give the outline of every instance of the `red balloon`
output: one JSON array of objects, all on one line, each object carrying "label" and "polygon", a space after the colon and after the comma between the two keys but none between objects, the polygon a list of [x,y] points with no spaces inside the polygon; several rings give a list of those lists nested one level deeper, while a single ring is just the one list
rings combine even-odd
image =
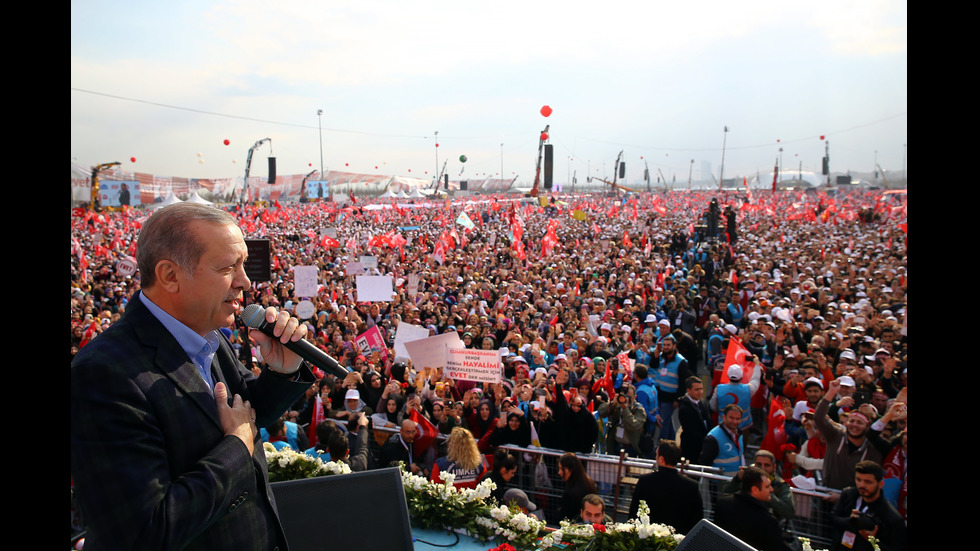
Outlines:
[{"label": "red balloon", "polygon": [[345,166],[349,167],[349,163],[345,163]]},{"label": "red balloon", "polygon": [[408,172],[411,172],[411,169],[408,169]]},{"label": "red balloon", "polygon": [[826,139],[825,138],[825,135],[820,135],[819,139],[822,140]]},{"label": "red balloon", "polygon": [[376,171],[378,168],[377,164],[375,167]]},{"label": "red balloon", "polygon": [[551,107],[547,105],[546,105],[541,108],[540,113],[545,117],[549,117],[552,113],[553,111]]},{"label": "red balloon", "polygon": [[438,148],[439,147],[439,143],[436,143],[435,146],[436,147]]},{"label": "red balloon", "polygon": [[230,140],[228,139],[225,139],[223,142],[225,146],[230,145]]},{"label": "red balloon", "polygon": [[308,163],[308,166],[311,167],[312,167],[312,163]]},{"label": "red balloon", "polygon": [[133,163],[137,162],[136,161],[136,157],[131,157],[130,160]]},{"label": "red balloon", "polygon": [[542,141],[546,141],[549,137],[548,133],[546,132],[542,132],[540,138]]}]

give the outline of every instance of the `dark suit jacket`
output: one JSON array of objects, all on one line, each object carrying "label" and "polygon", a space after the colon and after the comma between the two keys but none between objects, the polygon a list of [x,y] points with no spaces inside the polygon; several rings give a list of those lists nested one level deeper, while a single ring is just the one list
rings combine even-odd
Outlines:
[{"label": "dark suit jacket", "polygon": [[683,431],[681,437],[681,449],[684,457],[693,462],[697,461],[701,454],[703,442],[713,424],[707,404],[702,400],[696,405],[684,395],[678,398],[678,416]]},{"label": "dark suit jacket", "polygon": [[391,435],[382,447],[380,451],[380,468],[389,467],[391,463],[399,461],[403,462],[406,469],[416,460],[411,457],[408,450],[402,443],[400,433],[396,433]]},{"label": "dark suit jacket", "polygon": [[[286,546],[268,481],[264,451],[257,435],[253,457],[237,437],[224,435],[211,392],[175,339],[136,296],[122,319],[78,352],[71,368],[71,472],[87,528],[86,544],[94,549],[268,549]],[[309,386],[314,378],[305,364],[301,369],[301,382],[289,381],[268,372],[257,378],[238,362],[229,343],[222,337],[212,365],[212,379],[226,383],[230,395],[239,394],[256,409],[258,427],[271,425]]]},{"label": "dark suit jacket", "polygon": [[719,498],[716,504],[714,522],[720,527],[746,543],[762,551],[791,551],[789,547],[782,538],[782,531],[776,519],[769,511],[768,505],[746,494],[741,492],[731,495],[725,495]]},{"label": "dark suit jacket", "polygon": [[695,481],[681,474],[675,469],[662,467],[658,471],[641,476],[635,488],[630,509],[630,518],[636,518],[640,500],[645,501],[650,509],[650,522],[673,526],[677,533],[686,535],[704,516],[703,503],[698,485]]}]

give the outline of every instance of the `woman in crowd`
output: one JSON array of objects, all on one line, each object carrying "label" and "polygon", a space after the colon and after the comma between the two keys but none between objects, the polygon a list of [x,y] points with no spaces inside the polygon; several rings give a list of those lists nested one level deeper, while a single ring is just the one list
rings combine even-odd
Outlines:
[{"label": "woman in crowd", "polygon": [[438,483],[443,481],[440,475],[445,472],[454,475],[454,486],[458,488],[474,488],[487,472],[487,468],[485,460],[478,450],[475,442],[469,431],[460,427],[453,428],[447,441],[447,455],[436,460],[432,470],[431,480]]},{"label": "woman in crowd", "polygon": [[560,513],[561,518],[573,521],[578,518],[584,496],[598,492],[594,482],[587,474],[581,461],[573,453],[565,453],[559,460],[558,473],[565,484]]}]

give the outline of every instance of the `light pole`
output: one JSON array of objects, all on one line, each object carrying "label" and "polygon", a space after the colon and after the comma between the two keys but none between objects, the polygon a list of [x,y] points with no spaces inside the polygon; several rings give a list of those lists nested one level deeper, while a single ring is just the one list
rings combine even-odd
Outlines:
[{"label": "light pole", "polygon": [[[570,164],[573,159],[571,156],[568,156],[567,171],[567,178],[566,185],[567,185],[573,189],[572,175],[571,171]],[[561,190],[564,191],[564,189]]]},{"label": "light pole", "polygon": [[783,162],[783,149],[781,146],[778,151],[779,151],[779,175],[778,179],[780,183],[782,182],[784,169]]},{"label": "light pole", "polygon": [[438,140],[438,131],[434,131],[435,141],[435,155],[436,165],[435,169],[436,187],[438,189],[440,175],[439,171],[438,158],[438,149],[439,145]]},{"label": "light pole", "polygon": [[320,149],[320,178],[322,181],[323,175],[323,160],[322,137],[322,116],[323,112],[322,108],[317,110],[318,122],[319,139]]},{"label": "light pole", "polygon": [[727,134],[728,130],[727,125],[724,128],[723,149],[721,162],[719,182],[719,190],[721,190],[723,186],[723,173],[724,167],[725,153],[727,141]]},{"label": "light pole", "polygon": [[695,161],[694,159],[691,159],[689,171],[689,175],[688,188],[690,192],[692,185],[693,168]]},{"label": "light pole", "polygon": [[501,187],[503,184],[504,176],[504,172],[503,151],[504,143],[500,143],[501,153],[500,159],[501,165],[500,172],[501,180]]}]

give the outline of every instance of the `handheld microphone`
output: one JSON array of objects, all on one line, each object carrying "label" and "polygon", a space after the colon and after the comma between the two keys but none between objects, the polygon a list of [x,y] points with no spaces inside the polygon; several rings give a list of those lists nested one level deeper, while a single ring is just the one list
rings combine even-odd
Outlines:
[{"label": "handheld microphone", "polygon": [[[338,377],[345,378],[352,370],[342,366],[333,358],[308,341],[303,340],[282,343],[285,347],[310,363],[327,372],[331,372]],[[278,340],[273,331],[274,325],[267,322],[265,318],[265,309],[256,303],[247,306],[240,317],[243,323],[249,327],[258,330],[272,338]]]}]

